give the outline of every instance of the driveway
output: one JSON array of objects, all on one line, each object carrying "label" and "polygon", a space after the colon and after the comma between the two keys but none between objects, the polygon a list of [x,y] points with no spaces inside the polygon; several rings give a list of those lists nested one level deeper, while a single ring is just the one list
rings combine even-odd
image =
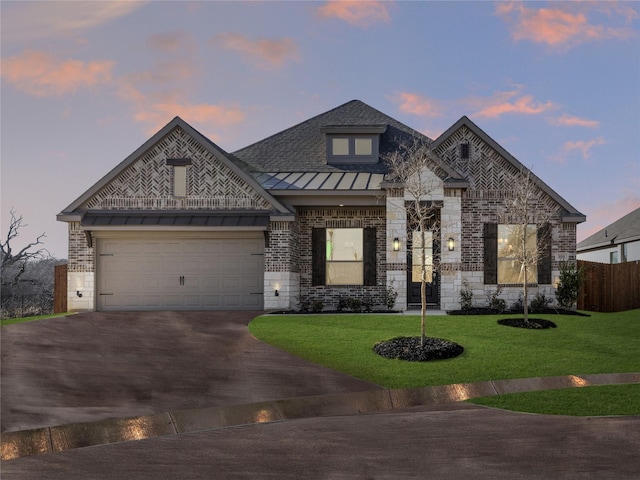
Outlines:
[{"label": "driveway", "polygon": [[88,313],[3,327],[1,338],[1,428],[3,432],[187,409],[243,404],[294,397],[363,391],[380,388],[375,385],[310,363],[262,343],[250,335],[246,325],[261,312],[235,312],[166,312]]}]

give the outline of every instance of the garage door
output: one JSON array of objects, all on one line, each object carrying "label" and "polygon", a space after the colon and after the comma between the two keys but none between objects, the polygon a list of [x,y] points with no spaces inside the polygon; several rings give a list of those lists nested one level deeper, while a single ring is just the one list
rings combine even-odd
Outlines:
[{"label": "garage door", "polygon": [[263,267],[264,237],[262,232],[249,232],[243,235],[201,238],[162,238],[155,234],[125,238],[97,238],[97,302],[99,310],[205,310],[228,309],[263,309]]}]

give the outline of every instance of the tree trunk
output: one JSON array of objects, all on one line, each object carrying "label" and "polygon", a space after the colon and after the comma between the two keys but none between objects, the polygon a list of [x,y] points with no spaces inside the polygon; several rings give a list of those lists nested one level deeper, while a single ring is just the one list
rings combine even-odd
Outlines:
[{"label": "tree trunk", "polygon": [[426,254],[425,237],[425,233],[424,229],[421,229],[421,348],[424,348],[426,335],[426,325],[425,327],[426,319]]},{"label": "tree trunk", "polygon": [[[525,323],[528,323],[528,264],[525,260],[522,265],[524,272],[523,289],[524,303],[523,307],[524,319]],[[522,252],[526,252],[527,224],[523,225],[522,246]],[[523,253],[523,257],[527,256]]]}]

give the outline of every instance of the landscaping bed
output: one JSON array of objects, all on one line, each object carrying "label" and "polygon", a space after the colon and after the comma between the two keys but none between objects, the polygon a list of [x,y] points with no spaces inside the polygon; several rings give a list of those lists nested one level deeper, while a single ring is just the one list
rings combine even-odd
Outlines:
[{"label": "landscaping bed", "polygon": [[433,360],[453,358],[462,354],[464,350],[462,346],[456,343],[445,339],[430,337],[426,337],[423,346],[421,346],[421,337],[397,337],[389,340],[380,342],[374,345],[373,349],[377,354],[389,359],[398,359],[406,361],[417,361],[421,362]]}]

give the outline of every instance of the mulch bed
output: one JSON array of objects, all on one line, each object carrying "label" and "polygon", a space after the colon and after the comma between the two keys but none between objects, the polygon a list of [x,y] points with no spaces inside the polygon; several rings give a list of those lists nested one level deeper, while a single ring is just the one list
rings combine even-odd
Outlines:
[{"label": "mulch bed", "polygon": [[[457,310],[447,311],[447,315],[485,315],[508,314],[523,314],[523,309],[512,309],[501,311],[486,307],[474,307],[474,308],[463,310]],[[589,314],[584,313],[573,310],[558,308],[549,308],[542,310],[538,310],[532,311],[530,308],[529,313],[548,315],[571,315],[589,317]]]},{"label": "mulch bed", "polygon": [[527,322],[522,318],[518,318],[516,319],[504,319],[498,320],[497,324],[508,326],[529,329],[544,329],[555,328],[558,326],[553,322],[548,320],[540,319],[529,318]]},{"label": "mulch bed", "polygon": [[373,349],[375,353],[389,359],[398,359],[406,361],[417,361],[421,362],[435,360],[453,358],[462,354],[464,350],[462,346],[449,340],[431,337],[426,337],[424,347],[421,347],[421,337],[397,337],[389,340],[380,342],[374,345]]}]

